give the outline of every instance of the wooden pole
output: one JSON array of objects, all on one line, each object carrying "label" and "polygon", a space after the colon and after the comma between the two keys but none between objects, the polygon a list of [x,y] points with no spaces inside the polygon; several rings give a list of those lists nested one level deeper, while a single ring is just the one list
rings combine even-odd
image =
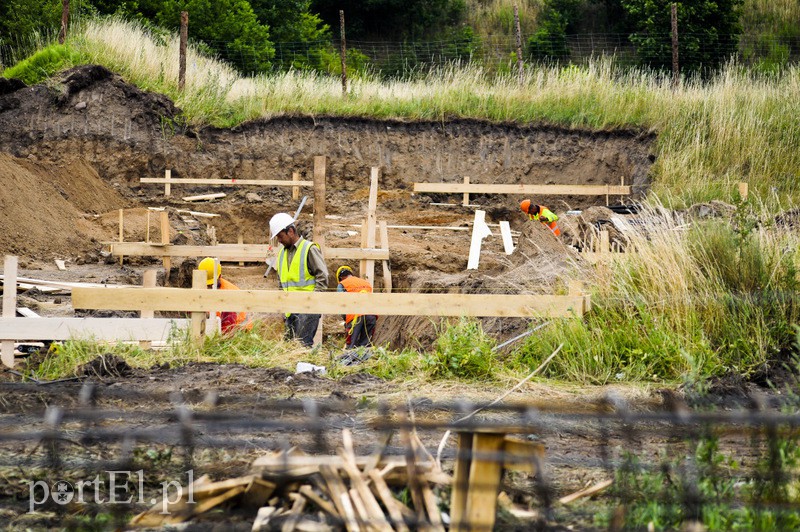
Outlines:
[{"label": "wooden pole", "polygon": [[[240,233],[238,235],[238,243],[239,245],[243,245],[244,243],[243,235],[244,234]],[[245,265],[243,261],[240,261],[239,264],[240,267],[243,267]]]},{"label": "wooden pole", "polygon": [[[123,221],[124,211],[123,209],[119,209],[119,242],[124,242],[124,236]],[[121,265],[122,267],[124,258],[121,254],[120,257],[120,267]]]},{"label": "wooden pole", "polygon": [[[368,223],[366,219],[362,222],[361,229],[360,240],[360,244],[362,248],[367,248],[368,228]],[[367,260],[362,258],[359,262],[359,277],[365,278],[367,274]]]},{"label": "wooden pole", "polygon": [[676,91],[680,84],[679,61],[678,21],[677,16],[677,3],[671,3],[671,19],[672,41],[672,66],[673,74],[672,87]]},{"label": "wooden pole", "polygon": [[[366,221],[366,248],[375,248],[376,242],[376,232],[377,226],[376,218],[379,171],[379,167],[372,167],[371,169],[369,198],[368,203],[368,209]],[[366,262],[366,274],[365,278],[374,288],[374,276],[375,260],[368,259]]]},{"label": "wooden pole", "polygon": [[[5,318],[12,318],[16,316],[17,285],[18,259],[16,256],[5,255],[4,270],[2,310],[2,316]],[[0,347],[0,358],[3,364],[10,368],[14,367],[14,340],[3,340]]]},{"label": "wooden pole", "polygon": [[[292,189],[292,199],[297,201],[300,197],[300,187],[298,186],[293,186]],[[293,172],[292,175],[292,182],[296,182],[300,181],[300,176],[299,172]]]},{"label": "wooden pole", "polygon": [[178,87],[179,91],[183,91],[185,86],[186,66],[187,47],[188,35],[188,11],[182,11],[180,17],[179,66]]},{"label": "wooden pole", "polygon": [[523,67],[522,47],[521,32],[518,8],[518,6],[515,2],[514,7],[514,17],[516,38],[517,54],[518,76],[518,81],[521,86],[523,82],[524,65]]},{"label": "wooden pole", "polygon": [[[170,243],[170,231],[169,220],[167,211],[162,211],[160,214],[160,223],[161,243],[166,245]],[[169,286],[169,280],[171,265],[171,258],[166,256],[162,258],[163,266],[165,269],[165,277],[164,286]]]},{"label": "wooden pole", "polygon": [[313,177],[314,183],[313,225],[314,226],[313,239],[320,247],[324,254],[325,246],[324,228],[326,211],[326,156],[315,156],[314,161],[314,173]]},{"label": "wooden pole", "polygon": [[61,25],[58,37],[59,44],[64,44],[66,37],[68,24],[69,14],[69,0],[62,0],[62,10]]},{"label": "wooden pole", "polygon": [[171,183],[170,185],[169,181],[171,178],[171,170],[166,168],[165,173],[165,177],[166,183],[165,181],[164,191],[165,197],[169,197],[171,194]]},{"label": "wooden pole", "polygon": [[[197,312],[191,312],[191,334],[193,339],[198,339],[202,337],[205,326],[205,318],[208,312],[202,311]],[[192,289],[201,290],[206,290],[207,273],[202,270],[193,270],[192,281]]]},{"label": "wooden pole", "polygon": [[[468,207],[470,199],[469,194],[470,193],[466,192],[464,193],[463,194],[463,199],[462,204],[464,207]],[[464,176],[463,181],[463,182],[465,186],[470,184],[470,180],[469,176]]]},{"label": "wooden pole", "polygon": [[343,96],[347,96],[347,84],[346,61],[346,49],[345,26],[344,10],[339,10],[340,24],[341,46],[340,50],[342,73],[342,92]]},{"label": "wooden pole", "polygon": [[[383,274],[383,284],[384,292],[388,293],[392,293],[392,281],[389,260],[382,260]],[[380,238],[381,244],[381,248],[388,251],[389,247],[388,238],[388,228],[386,220],[379,221]]]},{"label": "wooden pole", "polygon": [[742,201],[747,201],[749,193],[749,187],[747,182],[740,182],[738,185],[738,189],[740,197]]},{"label": "wooden pole", "polygon": [[146,228],[145,241],[146,243],[150,243],[150,210],[148,209],[146,213]]},{"label": "wooden pole", "polygon": [[[143,275],[143,288],[152,288],[156,287],[157,275],[157,270],[146,270]],[[154,318],[154,310],[142,310],[139,317],[145,319],[150,318]],[[141,341],[139,346],[143,349],[150,349],[153,344],[149,341]]]}]

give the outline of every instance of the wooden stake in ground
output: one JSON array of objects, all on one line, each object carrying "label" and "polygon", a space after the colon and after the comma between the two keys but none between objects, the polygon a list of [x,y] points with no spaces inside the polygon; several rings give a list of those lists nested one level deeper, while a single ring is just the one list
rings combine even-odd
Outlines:
[{"label": "wooden stake in ground", "polygon": [[518,6],[515,2],[514,7],[514,14],[515,32],[517,51],[518,82],[521,86],[523,82],[523,75],[524,71],[522,53],[522,46],[520,22],[519,15]]},{"label": "wooden stake in ground", "polygon": [[63,45],[65,41],[67,32],[69,15],[69,0],[62,0],[62,12],[61,25],[60,30],[58,36],[58,42]]},{"label": "wooden stake in ground", "polygon": [[[326,208],[326,156],[315,156],[314,161],[314,172],[313,176],[314,186],[313,221],[314,226],[313,235],[313,241],[318,244],[324,255],[326,247],[324,231]],[[317,331],[313,341],[314,345],[321,345],[323,336],[323,320],[321,316]]]},{"label": "wooden stake in ground", "polygon": [[[12,318],[16,317],[17,287],[18,259],[16,256],[6,255],[4,262],[4,272],[3,293],[2,314],[4,318]],[[3,340],[0,346],[0,357],[4,365],[10,368],[14,367],[14,340]]]},{"label": "wooden stake in ground", "polygon": [[[160,214],[160,225],[161,241],[162,245],[166,245],[170,244],[170,229],[168,213],[169,212],[163,211]],[[170,257],[164,256],[162,259],[163,266],[165,270],[165,275],[164,286],[169,286],[169,280],[171,265],[171,261]]]},{"label": "wooden stake in ground", "polygon": [[[366,222],[366,240],[364,248],[374,248],[376,243],[376,215],[378,187],[379,167],[372,167],[371,169],[369,198]],[[374,288],[374,271],[375,261],[368,259],[365,263],[365,278]]]},{"label": "wooden stake in ground", "polygon": [[[119,242],[124,242],[124,238],[123,221],[124,211],[123,209],[119,209]],[[124,259],[122,255],[120,255],[120,266],[124,265],[122,264]]]},{"label": "wooden stake in ground", "polygon": [[[388,260],[383,260],[382,263],[384,292],[388,293],[392,293],[392,282],[390,265]],[[388,240],[388,229],[386,220],[381,220],[379,225],[381,248],[388,251],[389,247]]]},{"label": "wooden stake in ground", "polygon": [[671,30],[672,36],[672,69],[673,73],[672,86],[673,90],[677,90],[680,84],[679,57],[678,23],[677,12],[677,3],[671,3]]},{"label": "wooden stake in ground", "polygon": [[[470,205],[470,196],[469,192],[464,192],[463,195],[462,202],[462,206],[467,207]],[[468,176],[464,176],[463,180],[463,184],[467,187],[470,183],[470,177]]]},{"label": "wooden stake in ground", "polygon": [[345,26],[344,10],[339,10],[340,24],[340,36],[341,42],[340,46],[341,66],[342,74],[341,78],[342,86],[342,95],[347,96],[347,84],[346,61],[346,49]]},{"label": "wooden stake in ground", "polygon": [[[193,339],[197,339],[201,338],[205,327],[205,321],[207,313],[208,312],[202,311],[191,313],[191,334]],[[192,277],[192,289],[199,290],[206,290],[207,284],[207,273],[202,270],[194,270]]]},{"label": "wooden stake in ground", "polygon": [[182,11],[180,15],[180,26],[179,49],[179,62],[178,85],[179,91],[183,91],[185,86],[186,68],[187,43],[188,41],[188,12]]},{"label": "wooden stake in ground", "polygon": [[[157,274],[157,270],[146,270],[143,275],[143,284],[144,288],[152,288],[156,286]],[[140,318],[146,319],[147,318],[154,318],[154,310],[142,310],[140,313]],[[142,341],[139,346],[143,349],[151,349],[152,343],[148,341]]]},{"label": "wooden stake in ground", "polygon": [[170,197],[171,193],[171,185],[169,181],[171,180],[171,170],[166,168],[165,173],[165,178],[166,182],[164,184],[164,193],[165,197]]},{"label": "wooden stake in ground", "polygon": [[741,201],[747,201],[748,197],[749,189],[748,183],[746,182],[740,182],[738,185],[738,190],[740,197]]}]

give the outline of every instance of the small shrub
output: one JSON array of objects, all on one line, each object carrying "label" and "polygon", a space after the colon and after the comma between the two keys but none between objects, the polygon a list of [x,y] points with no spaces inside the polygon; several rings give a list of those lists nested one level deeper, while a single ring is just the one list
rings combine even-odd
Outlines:
[{"label": "small shrub", "polygon": [[462,317],[455,323],[448,323],[443,331],[439,331],[438,337],[435,343],[433,352],[425,361],[426,368],[430,376],[434,378],[448,378],[452,377],[473,380],[493,378],[497,361],[492,349],[495,345],[495,341],[484,332],[479,322]]}]

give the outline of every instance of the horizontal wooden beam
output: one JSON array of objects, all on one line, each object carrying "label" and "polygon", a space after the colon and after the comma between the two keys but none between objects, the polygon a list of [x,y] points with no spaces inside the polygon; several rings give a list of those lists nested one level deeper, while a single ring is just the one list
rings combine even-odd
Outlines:
[{"label": "horizontal wooden beam", "polygon": [[543,185],[521,184],[474,184],[452,183],[414,183],[414,192],[441,193],[510,194],[554,195],[629,195],[631,187],[622,185]]},{"label": "horizontal wooden beam", "polygon": [[535,317],[565,317],[583,314],[585,296],[526,295],[464,294],[300,292],[286,292],[275,290],[246,290],[230,291],[169,288],[137,288],[123,289],[75,288],[72,297],[73,308],[84,309],[177,311],[196,312],[218,309],[234,312],[352,314],[402,315],[417,316]]},{"label": "horizontal wooden beam", "polygon": [[[107,242],[103,244],[110,246],[112,255],[117,256],[187,257],[215,257],[227,262],[250,261],[262,262],[269,256],[274,255],[275,251],[265,244],[220,244],[215,246],[183,245],[159,245],[142,242]],[[382,260],[389,260],[389,250],[374,248],[325,248],[322,255],[327,259],[336,260],[359,260],[363,259]]]},{"label": "horizontal wooden beam", "polygon": [[160,178],[141,178],[139,183],[149,183],[179,185],[182,184],[207,185],[215,185],[236,186],[240,185],[263,186],[303,186],[308,187],[313,186],[313,181],[270,180],[254,179],[218,179],[210,178],[206,179],[202,178],[176,178],[172,179]]},{"label": "horizontal wooden beam", "polygon": [[[0,340],[47,340],[60,341],[74,339],[86,339],[110,341],[166,341],[174,330],[186,330],[189,326],[189,319],[145,318],[78,318],[46,317],[44,318],[0,318]],[[108,289],[108,293],[117,293],[117,291]]]}]

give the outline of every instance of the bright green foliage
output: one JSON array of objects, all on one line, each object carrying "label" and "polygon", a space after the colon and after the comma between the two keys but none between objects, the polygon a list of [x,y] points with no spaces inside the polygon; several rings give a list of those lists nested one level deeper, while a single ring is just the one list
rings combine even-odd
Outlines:
[{"label": "bright green foliage", "polygon": [[80,53],[69,46],[53,44],[38,51],[26,59],[3,71],[3,77],[19,79],[28,85],[32,85],[42,82],[57,72],[83,62]]},{"label": "bright green foliage", "polygon": [[533,60],[551,62],[562,62],[569,59],[569,50],[567,46],[566,35],[575,32],[575,24],[578,20],[583,0],[547,0],[540,16],[537,30],[529,39],[527,44],[528,54]]},{"label": "bright green foliage", "polygon": [[496,343],[494,339],[484,332],[479,322],[473,319],[461,318],[454,324],[448,323],[439,333],[433,349],[433,353],[428,357],[425,363],[427,371],[433,378],[456,378],[482,380],[493,378],[496,367],[496,357],[492,350]]},{"label": "bright green foliage", "polygon": [[[715,69],[735,52],[741,28],[739,21],[739,9],[744,0],[690,0],[677,3],[680,66],[685,71],[696,71],[702,69]],[[635,32],[630,39],[637,47],[638,54],[643,64],[659,69],[670,69],[672,62],[671,26],[671,0],[620,0],[627,13],[627,17]]]},{"label": "bright green foliage", "polygon": [[203,41],[222,58],[233,64],[240,70],[247,73],[264,71],[269,69],[275,48],[270,40],[269,28],[260,23],[247,0],[165,0],[157,16],[158,23],[166,28],[175,29],[180,28],[180,13],[187,10],[190,14],[189,27],[189,37]]},{"label": "bright green foliage", "polygon": [[57,34],[60,27],[62,8],[62,0],[0,0],[0,45],[17,45],[19,40],[25,38],[34,33],[50,33]]}]

